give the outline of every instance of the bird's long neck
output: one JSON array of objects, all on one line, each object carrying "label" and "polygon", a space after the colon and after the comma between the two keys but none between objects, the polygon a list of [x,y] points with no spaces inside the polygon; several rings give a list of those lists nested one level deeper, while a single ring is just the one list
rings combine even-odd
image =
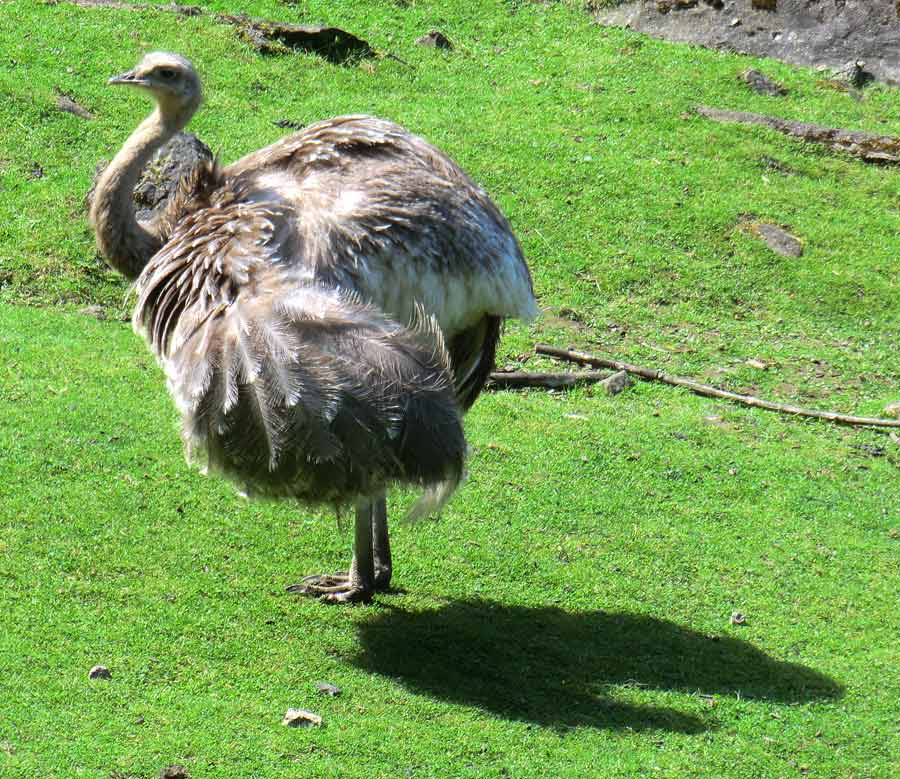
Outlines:
[{"label": "bird's long neck", "polygon": [[187,124],[190,114],[171,119],[164,118],[158,107],[135,130],[99,178],[90,211],[90,220],[95,230],[98,248],[111,266],[131,280],[136,279],[149,259],[162,246],[163,238],[154,232],[152,225],[139,223],[136,218],[132,195],[141,171],[155,152]]}]

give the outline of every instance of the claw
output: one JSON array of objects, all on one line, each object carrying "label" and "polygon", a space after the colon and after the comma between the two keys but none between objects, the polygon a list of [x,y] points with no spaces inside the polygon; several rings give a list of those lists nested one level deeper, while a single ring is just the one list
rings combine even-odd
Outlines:
[{"label": "claw", "polygon": [[352,584],[348,572],[338,572],[334,574],[323,574],[306,576],[298,583],[285,588],[288,592],[300,594],[318,598],[323,601],[330,603],[369,603],[372,599],[372,592]]}]

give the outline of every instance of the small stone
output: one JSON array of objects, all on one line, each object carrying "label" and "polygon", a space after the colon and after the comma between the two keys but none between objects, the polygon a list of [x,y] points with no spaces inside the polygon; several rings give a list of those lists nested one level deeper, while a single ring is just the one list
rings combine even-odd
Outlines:
[{"label": "small stone", "polygon": [[854,448],[871,457],[883,457],[887,455],[887,451],[885,447],[869,444],[860,444],[858,445],[853,445]]},{"label": "small stone", "polygon": [[432,30],[428,33],[415,40],[418,45],[449,50],[453,48],[451,41],[442,33],[436,30]]},{"label": "small stone", "polygon": [[900,418],[900,401],[896,401],[888,404],[884,407],[884,412],[887,416]]},{"label": "small stone", "polygon": [[322,724],[322,716],[306,710],[290,708],[285,714],[283,720],[283,725],[297,728],[320,727]]},{"label": "small stone", "polygon": [[90,305],[79,309],[79,313],[83,315],[92,317],[102,321],[107,319],[107,312],[102,306],[96,305]]},{"label": "small stone", "polygon": [[839,82],[843,82],[855,88],[859,89],[865,87],[870,81],[874,80],[873,75],[865,70],[866,62],[862,60],[856,59],[846,63],[841,67],[834,71],[834,76]]},{"label": "small stone", "polygon": [[161,769],[159,775],[161,779],[187,779],[190,775],[186,768],[179,764],[174,764]]},{"label": "small stone", "polygon": [[788,94],[788,90],[779,84],[771,80],[758,70],[754,69],[748,69],[741,74],[741,79],[751,88],[758,93],[773,96],[784,96]]},{"label": "small stone", "polygon": [[102,679],[107,680],[111,679],[111,673],[108,668],[102,665],[94,665],[89,672],[89,679]]},{"label": "small stone", "polygon": [[608,378],[598,383],[605,390],[606,394],[613,396],[620,393],[625,389],[631,386],[632,382],[626,371],[618,371]]},{"label": "small stone", "polygon": [[730,21],[729,26],[733,28],[735,28],[741,25],[742,24],[741,19],[740,19],[736,17]]},{"label": "small stone", "polygon": [[320,694],[332,697],[336,697],[340,695],[342,691],[338,686],[328,682],[320,682],[322,681],[316,683],[316,688]]},{"label": "small stone", "polygon": [[583,314],[572,308],[563,306],[559,310],[559,317],[570,320],[575,322],[582,323],[586,320]]},{"label": "small stone", "polygon": [[730,619],[730,623],[737,626],[746,625],[746,617],[740,611],[736,611],[731,613]]},{"label": "small stone", "polygon": [[803,247],[801,241],[779,226],[771,223],[755,223],[750,226],[751,232],[758,236],[774,251],[784,256],[799,258],[803,253]]},{"label": "small stone", "polygon": [[745,363],[749,366],[759,370],[768,370],[768,364],[762,360],[756,359],[748,359]]}]

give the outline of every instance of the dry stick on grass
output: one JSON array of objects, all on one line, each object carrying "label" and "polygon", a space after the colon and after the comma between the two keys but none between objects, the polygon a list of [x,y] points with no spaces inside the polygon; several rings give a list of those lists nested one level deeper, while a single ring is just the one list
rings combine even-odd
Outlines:
[{"label": "dry stick on grass", "polygon": [[696,113],[718,122],[763,125],[787,135],[809,142],[819,143],[833,149],[851,154],[867,162],[887,164],[900,162],[900,138],[838,128],[833,128],[754,113],[726,110],[704,106],[696,106]]},{"label": "dry stick on grass", "polygon": [[515,371],[517,372],[494,372],[490,374],[487,389],[493,390],[502,389],[538,388],[547,389],[567,389],[578,386],[596,383],[604,380],[611,375],[609,371],[587,371],[576,373],[536,373]]},{"label": "dry stick on grass", "polygon": [[537,353],[576,363],[625,371],[642,378],[688,389],[700,395],[735,401],[744,405],[806,417],[818,418],[846,425],[900,428],[900,420],[895,420],[847,415],[834,412],[806,409],[794,405],[771,402],[753,396],[734,393],[699,383],[683,377],[669,376],[657,370],[599,357],[586,353],[573,350],[559,348],[544,344],[539,344],[534,348]]}]

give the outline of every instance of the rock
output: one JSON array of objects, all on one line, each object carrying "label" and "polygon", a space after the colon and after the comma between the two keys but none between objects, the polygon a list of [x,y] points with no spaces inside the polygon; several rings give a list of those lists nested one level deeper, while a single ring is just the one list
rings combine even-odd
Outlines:
[{"label": "rock", "polygon": [[101,305],[90,305],[79,309],[78,313],[95,318],[102,321],[107,319],[107,312]]},{"label": "rock", "polygon": [[102,665],[94,665],[89,672],[89,679],[100,679],[107,680],[111,679],[111,673],[108,668]]},{"label": "rock", "polygon": [[190,775],[186,768],[179,764],[174,764],[161,769],[159,775],[161,779],[187,779]]},{"label": "rock", "polygon": [[663,14],[669,13],[672,10],[680,10],[694,7],[698,4],[699,0],[656,0],[656,6],[658,11]]},{"label": "rock", "polygon": [[779,226],[771,223],[755,223],[750,225],[750,231],[762,239],[770,249],[784,256],[799,258],[803,253],[803,247],[801,241]]},{"label": "rock", "polygon": [[759,71],[754,69],[748,69],[741,74],[741,79],[752,89],[758,93],[771,96],[784,96],[788,94],[788,90],[782,86],[772,81]]},{"label": "rock", "polygon": [[884,412],[887,416],[900,418],[900,401],[896,401],[888,404],[884,407]]},{"label": "rock", "polygon": [[568,320],[579,323],[584,323],[585,320],[584,315],[572,308],[564,306],[559,309],[559,317]]},{"label": "rock", "polygon": [[867,69],[877,80],[900,85],[900,14],[894,2],[864,2],[857,0],[827,2],[806,0],[734,0],[679,3],[674,0],[645,1],[632,0],[624,3],[591,3],[593,16],[600,24],[625,27],[666,40],[698,44],[713,48],[775,58],[797,65],[839,68],[849,61],[864,60]]},{"label": "rock", "polygon": [[312,727],[320,727],[322,724],[322,716],[306,710],[290,708],[285,713],[282,724],[289,727],[303,728]]},{"label": "rock", "polygon": [[419,45],[450,50],[453,48],[451,41],[442,33],[436,30],[431,30],[429,33],[415,40],[415,42]]},{"label": "rock", "polygon": [[620,371],[598,383],[605,390],[606,394],[613,396],[618,394],[628,387],[632,386],[632,381],[626,371]]},{"label": "rock", "polygon": [[886,456],[887,450],[881,446],[870,444],[859,444],[852,447],[871,457],[877,458]]},{"label": "rock", "polygon": [[839,68],[834,71],[833,76],[838,82],[843,82],[856,89],[861,89],[874,80],[873,74],[865,70],[866,62],[858,59],[849,61]]},{"label": "rock", "polygon": [[332,697],[338,697],[341,693],[341,689],[335,685],[328,682],[316,682],[316,688],[320,694]]},{"label": "rock", "polygon": [[775,158],[765,155],[763,155],[758,159],[762,166],[769,170],[777,172],[786,175],[793,175],[796,171],[788,165]]}]

